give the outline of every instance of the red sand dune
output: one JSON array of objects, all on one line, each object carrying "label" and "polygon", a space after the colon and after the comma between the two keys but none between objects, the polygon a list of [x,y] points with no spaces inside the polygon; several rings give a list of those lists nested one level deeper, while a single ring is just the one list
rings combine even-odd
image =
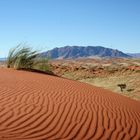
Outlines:
[{"label": "red sand dune", "polygon": [[12,70],[4,69],[0,69],[0,140],[69,140],[73,139],[78,140],[129,140],[131,139],[136,140],[140,140],[140,102],[132,100],[126,97],[116,94],[110,92],[101,88],[94,87],[86,84],[75,81],[60,78],[52,76],[29,72]]}]

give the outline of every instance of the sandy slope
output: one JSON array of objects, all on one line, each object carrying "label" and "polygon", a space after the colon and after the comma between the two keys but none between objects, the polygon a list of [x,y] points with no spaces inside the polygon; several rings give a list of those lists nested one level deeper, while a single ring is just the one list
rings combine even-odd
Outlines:
[{"label": "sandy slope", "polygon": [[114,94],[105,90],[85,84],[79,82],[73,81],[51,76],[40,74],[28,72],[12,70],[4,69],[0,69],[0,140],[58,140],[69,140],[73,139],[78,140],[105,140],[109,139],[114,140],[127,140],[131,139],[138,140],[140,139],[140,102],[134,101],[120,95]]}]

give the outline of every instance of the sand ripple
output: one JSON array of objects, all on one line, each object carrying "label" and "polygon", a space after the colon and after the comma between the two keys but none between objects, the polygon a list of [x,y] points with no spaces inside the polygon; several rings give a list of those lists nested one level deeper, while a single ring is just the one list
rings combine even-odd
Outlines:
[{"label": "sand ripple", "polygon": [[140,102],[134,101],[120,95],[115,94],[103,89],[95,87],[82,83],[74,81],[46,75],[28,72],[4,69],[0,69],[0,140],[111,140],[140,140]]}]

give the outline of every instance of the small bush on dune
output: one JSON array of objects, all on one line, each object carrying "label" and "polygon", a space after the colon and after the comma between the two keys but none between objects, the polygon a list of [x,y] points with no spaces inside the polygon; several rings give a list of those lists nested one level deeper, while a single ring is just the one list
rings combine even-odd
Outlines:
[{"label": "small bush on dune", "polygon": [[38,58],[37,58],[34,65],[34,69],[40,70],[45,72],[46,71],[50,71],[50,67],[48,63],[49,59],[48,58],[40,57]]},{"label": "small bush on dune", "polygon": [[49,58],[44,58],[39,55],[38,51],[31,51],[33,50],[29,47],[24,45],[23,47],[21,44],[16,47],[10,50],[9,53],[7,60],[7,66],[8,68],[23,69],[29,69],[27,70],[33,69],[37,70],[44,71],[44,72],[49,70],[48,59]]},{"label": "small bush on dune", "polygon": [[38,52],[36,51],[31,51],[33,50],[29,47],[18,45],[18,46],[10,50],[9,53],[7,61],[7,67],[9,68],[24,69],[29,69],[27,68],[31,69],[33,67],[35,60],[38,56]]},{"label": "small bush on dune", "polygon": [[124,92],[122,91],[126,88],[126,84],[119,84],[116,86],[120,87],[121,92]]}]

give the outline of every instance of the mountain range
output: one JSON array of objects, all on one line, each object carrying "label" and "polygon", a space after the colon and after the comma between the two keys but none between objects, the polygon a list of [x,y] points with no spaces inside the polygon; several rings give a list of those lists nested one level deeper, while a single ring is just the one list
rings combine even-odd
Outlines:
[{"label": "mountain range", "polygon": [[5,58],[0,58],[0,61],[5,61],[7,59]]},{"label": "mountain range", "polygon": [[[100,57],[117,58],[140,58],[140,53],[124,53],[116,49],[108,48],[101,46],[63,46],[65,47],[56,48],[49,50],[45,52],[41,53],[41,56],[46,57],[48,57],[52,59],[68,59],[85,58]],[[7,59],[5,58],[0,58],[0,61],[4,61]]]},{"label": "mountain range", "polygon": [[128,55],[135,58],[140,58],[140,53],[127,53],[127,55]]},{"label": "mountain range", "polygon": [[42,53],[42,56],[46,56],[51,58],[52,59],[71,59],[87,57],[122,57],[127,58],[131,57],[131,56],[120,51],[115,49],[107,48],[100,46],[85,46],[87,47],[83,46],[66,46],[59,48],[55,48],[46,52]]}]

